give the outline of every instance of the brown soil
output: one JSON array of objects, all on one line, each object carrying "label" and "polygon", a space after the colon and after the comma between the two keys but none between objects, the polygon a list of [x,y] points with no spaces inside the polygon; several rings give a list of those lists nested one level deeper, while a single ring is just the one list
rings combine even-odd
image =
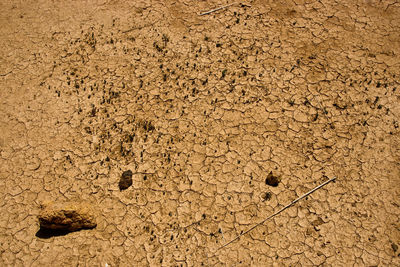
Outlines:
[{"label": "brown soil", "polygon": [[[400,167],[400,4],[391,0],[320,1],[288,0],[275,1],[257,0],[235,5],[206,16],[198,16],[200,12],[224,5],[227,1],[16,1],[2,0],[0,4],[0,209],[0,266],[143,266],[215,266],[323,265],[345,266],[400,265]],[[66,201],[77,198],[96,204],[100,215],[95,229],[45,237],[38,234],[40,205],[46,201]],[[317,185],[335,175],[337,179],[225,248],[216,249]],[[132,170],[133,185],[120,192],[119,181],[125,170]],[[265,178],[271,171],[283,178],[277,187],[266,186]]]}]

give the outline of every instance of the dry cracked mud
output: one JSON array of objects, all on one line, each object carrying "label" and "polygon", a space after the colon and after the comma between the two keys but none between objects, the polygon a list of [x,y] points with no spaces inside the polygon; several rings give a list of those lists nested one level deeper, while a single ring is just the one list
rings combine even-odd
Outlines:
[{"label": "dry cracked mud", "polygon": [[[269,266],[273,265],[376,266],[400,266],[400,130],[400,3],[395,0],[326,0],[259,0],[243,2],[205,16],[199,16],[200,12],[231,3],[226,1],[76,1],[17,1],[1,0],[0,5],[0,244],[0,266],[103,266]],[[99,206],[98,226],[94,229],[44,238],[36,235],[39,229],[38,217],[41,203],[48,201],[68,201],[77,197]],[[225,248],[216,249],[317,185],[335,175],[337,179]],[[132,170],[132,186],[120,192],[118,183],[125,170]],[[282,179],[277,187],[267,186],[264,180],[271,171]]]}]

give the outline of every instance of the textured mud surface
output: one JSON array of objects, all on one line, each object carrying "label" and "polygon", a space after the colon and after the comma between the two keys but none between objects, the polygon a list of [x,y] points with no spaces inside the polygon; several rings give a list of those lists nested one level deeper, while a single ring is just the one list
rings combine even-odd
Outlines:
[{"label": "textured mud surface", "polygon": [[[0,205],[0,265],[5,266],[82,266],[129,266],[214,266],[313,265],[400,265],[400,167],[399,119],[400,115],[400,4],[395,1],[332,1],[250,1],[247,6],[235,5],[207,16],[198,16],[199,12],[228,3],[224,1],[128,1],[4,1],[0,2]],[[44,238],[36,235],[39,229],[38,216],[43,201],[67,201],[76,197],[98,205],[100,215],[95,229]],[[338,179],[229,246],[216,252],[217,248],[333,175]],[[132,186],[120,192],[119,183],[122,172],[132,170]],[[266,178],[271,171],[282,180],[276,187],[266,185]]]}]

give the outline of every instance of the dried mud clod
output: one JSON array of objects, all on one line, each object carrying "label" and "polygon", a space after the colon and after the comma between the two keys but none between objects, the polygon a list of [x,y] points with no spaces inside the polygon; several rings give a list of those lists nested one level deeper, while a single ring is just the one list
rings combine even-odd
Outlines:
[{"label": "dried mud clod", "polygon": [[271,192],[266,192],[261,195],[262,201],[266,201],[270,200],[272,196]]},{"label": "dried mud clod", "polygon": [[43,205],[38,218],[41,229],[60,230],[71,231],[75,231],[83,229],[89,229],[97,227],[96,218],[93,207],[90,203],[70,201],[72,202],[66,202],[50,203]]},{"label": "dried mud clod", "polygon": [[268,175],[265,181],[266,184],[270,186],[277,187],[279,184],[281,180],[282,179],[278,176],[273,175],[272,170]]},{"label": "dried mud clod", "polygon": [[119,187],[120,191],[124,190],[128,188],[132,185],[132,176],[133,174],[131,170],[127,170],[122,173],[119,183]]}]

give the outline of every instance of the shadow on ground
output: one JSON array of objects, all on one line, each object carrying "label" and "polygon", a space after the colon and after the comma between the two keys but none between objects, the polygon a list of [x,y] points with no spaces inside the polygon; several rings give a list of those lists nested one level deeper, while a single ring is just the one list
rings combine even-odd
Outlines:
[{"label": "shadow on ground", "polygon": [[52,237],[64,236],[70,233],[77,232],[84,230],[90,230],[90,228],[87,228],[73,231],[57,229],[53,229],[41,228],[36,232],[35,236],[42,239],[48,239]]}]

